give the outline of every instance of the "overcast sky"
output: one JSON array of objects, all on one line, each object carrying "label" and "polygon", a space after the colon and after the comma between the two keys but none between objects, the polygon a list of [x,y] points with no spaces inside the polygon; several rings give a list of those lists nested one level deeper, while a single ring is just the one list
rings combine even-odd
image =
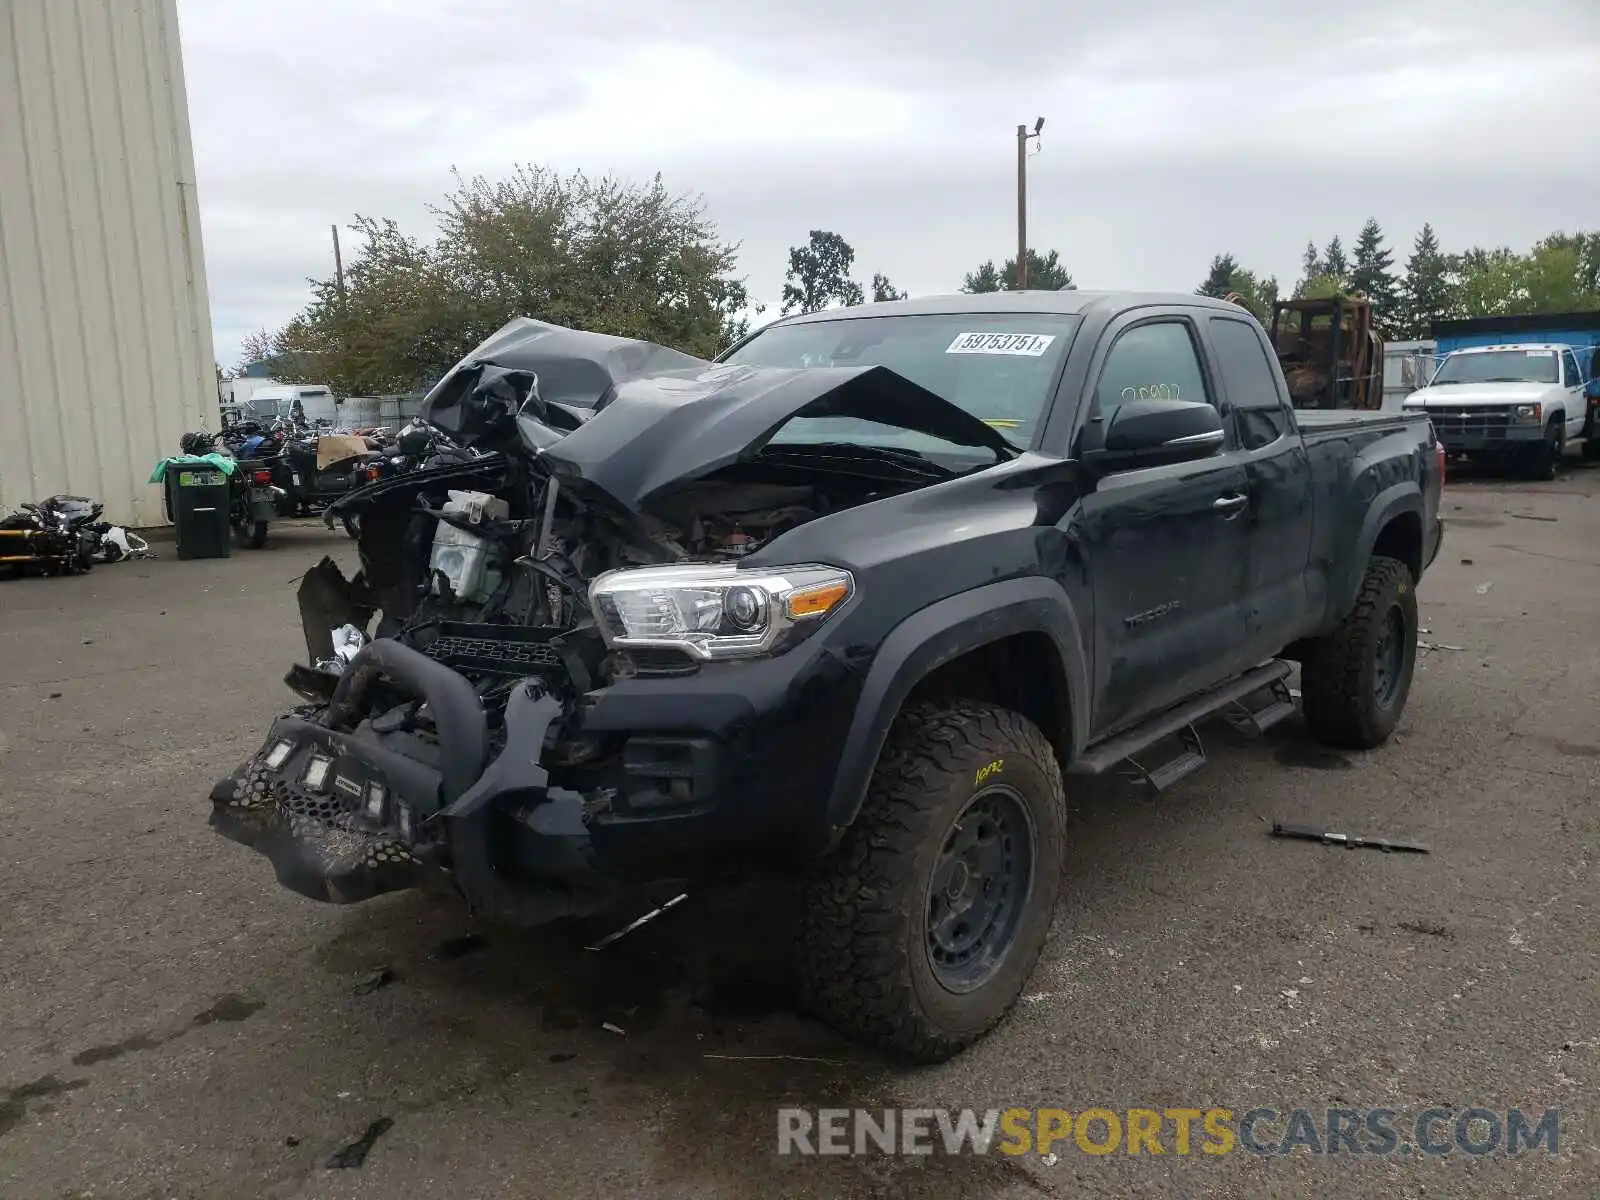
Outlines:
[{"label": "overcast sky", "polygon": [[1129,0],[1080,6],[1055,0],[805,0],[613,0],[595,5],[563,0],[179,0],[217,354],[229,366],[247,330],[280,325],[308,300],[305,278],[333,273],[329,227],[358,213],[393,217],[419,235],[432,231],[425,206],[451,188],[450,168],[497,176],[519,161],[646,179],[658,169],[672,190],[700,193],[724,237],[742,244],[740,266],[755,297],[776,309],[788,253],[813,227],[838,231],[855,247],[860,281],[881,270],[914,295],[954,290],[978,262],[1015,253],[1015,125],[1046,117],[1041,149],[1029,159],[1030,243],[1059,251],[1081,287],[1193,289],[1218,251],[1292,288],[1307,239],[1341,235],[1348,247],[1369,214],[1383,223],[1401,263],[1423,221],[1431,221],[1448,249],[1477,244],[1527,245],[1552,229],[1600,229],[1600,142],[1594,127],[1600,66],[1600,2],[1593,0],[1290,3],[1283,0]]}]

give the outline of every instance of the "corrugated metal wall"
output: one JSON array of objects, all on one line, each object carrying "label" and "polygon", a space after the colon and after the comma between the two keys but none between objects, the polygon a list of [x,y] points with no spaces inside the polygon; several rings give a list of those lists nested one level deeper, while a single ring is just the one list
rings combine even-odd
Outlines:
[{"label": "corrugated metal wall", "polygon": [[159,490],[145,482],[157,457],[174,452],[184,429],[215,424],[216,385],[192,151],[175,0],[0,0],[0,503],[7,507],[65,490],[105,501],[108,518],[138,527],[164,523]]}]

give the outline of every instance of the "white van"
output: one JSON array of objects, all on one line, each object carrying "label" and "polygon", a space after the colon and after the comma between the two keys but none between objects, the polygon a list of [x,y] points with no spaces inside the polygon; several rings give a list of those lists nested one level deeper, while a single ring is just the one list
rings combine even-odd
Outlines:
[{"label": "white van", "polygon": [[333,426],[338,424],[337,401],[327,385],[277,385],[259,388],[252,393],[242,406],[260,420],[289,419],[301,424],[313,425],[321,421]]}]

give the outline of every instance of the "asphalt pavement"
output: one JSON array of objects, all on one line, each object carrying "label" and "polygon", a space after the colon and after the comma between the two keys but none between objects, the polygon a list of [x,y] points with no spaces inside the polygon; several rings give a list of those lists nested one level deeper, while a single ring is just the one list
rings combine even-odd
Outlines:
[{"label": "asphalt pavement", "polygon": [[[319,905],[280,890],[263,858],[208,831],[208,788],[254,748],[289,697],[280,677],[302,653],[293,584],[325,552],[350,565],[354,544],[311,523],[274,528],[267,548],[213,561],[154,560],[98,568],[85,578],[0,582],[0,1196],[11,1197],[943,1197],[1125,1196],[1592,1197],[1600,1194],[1600,896],[1595,861],[1600,840],[1600,471],[1575,467],[1553,484],[1451,478],[1444,550],[1418,590],[1426,633],[1407,715],[1390,745],[1366,755],[1318,749],[1293,720],[1259,739],[1207,725],[1208,768],[1156,799],[1121,781],[1073,782],[1069,876],[1050,944],[1017,1012],[980,1046],[936,1069],[897,1070],[794,1013],[785,960],[793,913],[780,889],[697,895],[601,952],[582,948],[597,927],[515,934],[475,923],[448,897],[401,894],[347,909]],[[1395,1109],[1398,1126],[1424,1108],[1561,1111],[1556,1154],[1220,1154],[1087,1154],[1068,1137],[1049,1154],[778,1156],[777,1110],[781,1107],[1221,1109]],[[1274,819],[1426,842],[1430,855],[1383,854],[1272,839]]]}]

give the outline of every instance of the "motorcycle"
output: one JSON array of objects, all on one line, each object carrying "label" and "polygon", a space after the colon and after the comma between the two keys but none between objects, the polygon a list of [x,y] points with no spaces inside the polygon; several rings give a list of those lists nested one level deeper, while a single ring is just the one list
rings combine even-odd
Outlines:
[{"label": "motorcycle", "polygon": [[[275,483],[275,457],[270,454],[275,439],[258,432],[241,432],[247,425],[235,424],[220,436],[204,432],[185,434],[180,441],[180,449],[186,454],[201,456],[219,448],[238,464],[229,481],[229,520],[236,543],[245,548],[260,549],[266,542],[271,521],[282,516],[285,491]],[[173,518],[168,504],[168,520]]]},{"label": "motorcycle", "polygon": [[[356,485],[348,495],[353,497],[361,488],[414,471],[471,462],[477,455],[457,442],[442,430],[420,418],[414,418],[398,431],[391,445],[358,464],[352,473]],[[359,538],[359,517],[342,502],[338,507],[346,534],[353,539]]]},{"label": "motorcycle", "polygon": [[362,472],[383,457],[381,440],[373,437],[363,438],[365,450],[352,456],[319,467],[319,441],[329,431],[315,429],[295,428],[290,430],[282,445],[278,482],[287,494],[288,513],[295,515],[311,515],[322,511],[331,503],[366,481]]},{"label": "motorcycle", "polygon": [[0,520],[0,564],[19,572],[34,570],[46,575],[79,574],[89,571],[100,554],[102,537],[109,526],[98,523],[104,505],[84,497],[56,494],[37,504],[25,503],[16,511]]}]

